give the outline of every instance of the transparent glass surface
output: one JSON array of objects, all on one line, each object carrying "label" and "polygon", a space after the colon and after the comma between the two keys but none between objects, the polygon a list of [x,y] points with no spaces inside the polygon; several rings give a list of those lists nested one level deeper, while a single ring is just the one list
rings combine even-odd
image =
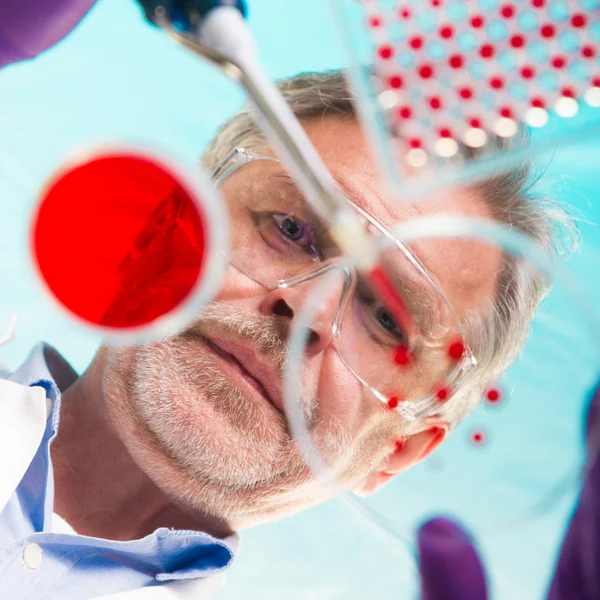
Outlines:
[{"label": "transparent glass surface", "polygon": [[[380,403],[369,390],[349,384],[339,370],[336,389],[326,384],[331,375],[325,357],[317,376],[310,360],[310,342],[315,316],[332,295],[336,276],[322,282],[302,311],[292,335],[285,393],[287,419],[310,467],[335,493],[350,492],[346,499],[375,525],[412,548],[416,525],[436,515],[449,515],[477,533],[482,550],[492,552],[518,545],[513,561],[505,557],[503,565],[487,565],[493,582],[506,592],[510,587],[510,572],[521,573],[523,556],[537,553],[536,561],[549,571],[564,530],[549,526],[558,513],[567,515],[580,485],[586,458],[583,428],[589,394],[598,379],[600,354],[598,341],[599,323],[597,312],[575,279],[527,237],[492,221],[435,215],[401,223],[393,231],[395,238],[411,247],[424,263],[441,256],[440,288],[452,303],[477,364],[454,385],[446,380],[444,395],[436,398],[437,408],[411,420],[397,408]],[[415,456],[436,438],[435,428],[445,423],[451,424],[449,436],[421,461]],[[421,378],[412,379],[406,367],[389,374],[398,387],[420,384]],[[317,381],[308,391],[299,384],[307,380],[310,372]],[[424,431],[428,436],[417,453],[415,444]],[[537,310],[524,298],[542,298]],[[515,598],[527,597],[528,591],[512,589]],[[316,408],[307,413],[308,395]],[[598,448],[593,448],[590,460],[595,460]],[[466,276],[476,270],[479,277]]]},{"label": "transparent glass surface", "polygon": [[42,190],[31,218],[30,252],[41,283],[60,309],[86,329],[103,332],[113,339],[137,341],[167,334],[186,324],[212,297],[225,269],[227,257],[228,226],[221,206],[200,174],[187,169],[166,156],[143,147],[115,146],[89,148],[78,153],[54,172]]},{"label": "transparent glass surface", "polygon": [[[500,161],[505,165],[508,158],[517,164],[533,151],[588,134],[600,126],[600,81],[597,58],[600,46],[598,1],[487,2],[396,0],[333,0],[337,21],[352,68],[351,77],[358,107],[382,167],[391,182],[406,193],[419,194],[440,184],[492,173]],[[527,127],[539,132],[533,145],[527,143]]]}]

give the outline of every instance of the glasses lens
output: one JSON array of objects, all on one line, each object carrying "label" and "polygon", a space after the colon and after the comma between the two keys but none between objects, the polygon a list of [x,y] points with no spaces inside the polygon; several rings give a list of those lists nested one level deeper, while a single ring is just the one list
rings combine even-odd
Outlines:
[{"label": "glasses lens", "polygon": [[[383,260],[396,288],[406,304],[406,320],[397,324],[388,311],[373,294],[369,285],[360,278],[353,284],[353,275],[338,272],[331,292],[336,309],[328,312],[335,331],[335,345],[348,368],[379,393],[395,400],[415,400],[438,394],[448,394],[447,380],[460,375],[469,362],[466,347],[457,354],[456,348],[464,343],[458,319],[431,277],[408,249],[389,242],[383,252]],[[270,287],[276,287],[283,280],[291,280],[326,265],[339,256],[339,251],[332,240],[327,226],[318,218],[293,181],[276,160],[258,159],[242,166],[221,183],[220,191],[226,200],[234,232],[231,262],[250,277]]]},{"label": "glasses lens", "polygon": [[314,212],[282,165],[275,160],[267,159],[258,159],[241,166],[220,183],[219,190],[227,205],[233,232],[232,240],[231,263],[249,276],[270,287],[277,287],[278,281],[293,277],[311,267],[339,254],[328,233],[328,228]]},{"label": "glasses lens", "polygon": [[[382,301],[373,293],[371,285],[363,278],[358,276],[354,293],[340,320],[335,345],[346,364],[364,383],[378,392],[385,400],[395,404],[439,397],[446,399],[450,396],[453,384],[472,366],[471,355],[458,318],[442,290],[433,277],[418,260],[410,247],[396,244],[385,238],[387,244],[381,255],[381,262],[402,303],[400,318],[394,318]],[[431,254],[431,244],[421,243],[420,251]]]},{"label": "glasses lens", "polygon": [[205,227],[198,203],[190,191],[167,166],[144,156],[117,153],[97,156],[61,172],[44,191],[34,218],[31,238],[33,254],[40,274],[49,290],[64,308],[89,324],[108,328],[125,329],[147,325],[178,307],[189,295],[198,282],[205,263]]}]

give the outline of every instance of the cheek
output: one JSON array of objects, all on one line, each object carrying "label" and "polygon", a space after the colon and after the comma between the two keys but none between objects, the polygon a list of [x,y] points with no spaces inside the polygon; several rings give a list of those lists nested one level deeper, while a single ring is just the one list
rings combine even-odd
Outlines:
[{"label": "cheek", "polygon": [[223,302],[239,300],[245,300],[256,299],[255,305],[258,307],[261,300],[268,294],[268,289],[255,281],[233,266],[229,265],[218,292],[214,300],[218,302]]},{"label": "cheek", "polygon": [[389,445],[404,432],[405,424],[400,415],[375,398],[370,390],[361,384],[357,378],[351,373],[333,348],[332,352],[325,352],[319,368],[318,390],[319,412],[319,420],[312,433],[312,441],[320,449],[322,456],[331,467],[335,464],[341,479],[346,485],[353,485],[359,482],[383,457],[389,450]]},{"label": "cheek", "polygon": [[[339,470],[345,472],[354,472],[356,454],[358,450],[365,447],[365,442],[379,436],[382,420],[387,410],[358,379],[353,375],[342,361],[336,351],[333,349],[324,353],[319,365],[311,363],[311,374],[317,378],[316,390],[318,406],[318,418],[311,432],[311,440],[320,450],[329,465],[336,464]],[[362,451],[361,462],[370,459]],[[369,455],[373,446],[369,443]]]},{"label": "cheek", "polygon": [[319,415],[323,417],[333,417],[349,425],[355,422],[362,406],[363,387],[341,359],[335,347],[331,347],[311,361],[310,367],[312,371],[316,373],[317,389],[319,404]]}]

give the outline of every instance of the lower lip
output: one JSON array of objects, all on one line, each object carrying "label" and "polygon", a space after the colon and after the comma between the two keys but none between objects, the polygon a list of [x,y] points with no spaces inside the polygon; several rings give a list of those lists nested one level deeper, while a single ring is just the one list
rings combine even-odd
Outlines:
[{"label": "lower lip", "polygon": [[235,372],[248,384],[257,392],[272,406],[276,408],[264,391],[259,383],[252,377],[231,357],[224,351],[213,343],[206,339],[203,339],[205,343],[213,353],[223,360],[231,370]]}]

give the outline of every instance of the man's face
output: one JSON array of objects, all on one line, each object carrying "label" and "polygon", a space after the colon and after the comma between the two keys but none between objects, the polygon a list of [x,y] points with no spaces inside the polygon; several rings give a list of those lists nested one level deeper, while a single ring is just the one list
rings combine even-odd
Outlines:
[{"label": "man's face", "polygon": [[[234,529],[273,519],[320,502],[328,495],[311,474],[289,432],[282,398],[282,378],[287,356],[286,341],[302,307],[319,284],[320,278],[290,287],[264,286],[265,278],[274,283],[291,274],[282,270],[273,241],[273,255],[256,256],[256,243],[245,236],[245,217],[236,199],[259,194],[264,201],[289,193],[289,181],[281,164],[259,160],[240,168],[224,183],[221,191],[230,211],[233,252],[245,265],[257,264],[261,277],[230,265],[216,302],[182,333],[148,346],[106,350],[105,388],[115,425],[135,459],[174,499],[229,521]],[[305,351],[299,395],[304,412],[308,413],[312,439],[349,486],[356,486],[393,453],[396,441],[407,429],[400,415],[387,409],[351,372],[332,341],[332,325],[339,308],[339,294],[334,291],[321,301]],[[395,202],[371,161],[367,144],[357,124],[336,117],[305,123],[306,130],[331,172],[351,200],[386,226],[426,213],[447,212],[489,217],[483,200],[465,191],[446,192],[417,206]],[[475,242],[439,241],[413,245],[412,249],[443,290],[459,318],[493,296],[501,258],[499,252]]]}]

